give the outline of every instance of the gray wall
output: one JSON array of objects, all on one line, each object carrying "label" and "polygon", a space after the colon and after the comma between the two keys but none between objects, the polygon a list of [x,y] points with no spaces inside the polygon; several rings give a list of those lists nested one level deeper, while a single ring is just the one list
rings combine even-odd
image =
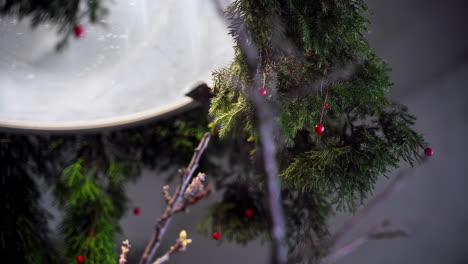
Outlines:
[{"label": "gray wall", "polygon": [[[428,163],[414,169],[414,176],[403,190],[386,201],[361,225],[357,227],[352,237],[367,230],[370,224],[381,222],[385,217],[393,220],[394,224],[411,232],[411,238],[372,242],[353,253],[339,263],[468,263],[468,249],[465,238],[468,233],[468,207],[466,203],[466,189],[468,185],[466,156],[468,127],[468,93],[465,86],[468,81],[468,47],[466,10],[468,6],[467,1],[412,1],[399,0],[395,1],[368,1],[370,8],[374,10],[372,30],[370,41],[377,54],[386,59],[393,69],[392,78],[396,85],[391,93],[392,97],[409,106],[410,111],[418,116],[417,130],[425,134],[435,153]],[[381,189],[390,181],[382,178],[378,185],[377,191]]]},{"label": "gray wall", "polygon": [[[370,41],[377,54],[386,60],[394,70],[391,75],[395,85],[390,95],[408,106],[418,118],[417,130],[425,134],[436,154],[427,163],[414,169],[414,175],[403,190],[386,201],[350,233],[345,242],[368,230],[371,224],[379,223],[386,218],[391,219],[395,226],[408,230],[412,235],[408,238],[378,241],[365,245],[338,263],[419,263],[423,264],[442,263],[468,263],[468,247],[465,243],[465,238],[468,233],[468,207],[465,202],[468,185],[466,154],[468,145],[465,137],[468,133],[468,93],[465,89],[468,78],[468,44],[465,15],[468,4],[462,0],[439,1],[407,0],[375,0],[368,3],[373,12]],[[176,216],[161,248],[166,251],[180,229],[186,229],[194,240],[187,252],[174,256],[172,263],[268,263],[268,247],[263,247],[258,243],[252,243],[246,247],[225,243],[220,247],[216,241],[198,235],[194,229],[210,204],[219,199],[218,194],[192,208],[189,214]],[[123,233],[117,240],[129,239],[133,245],[131,259],[137,259],[150,236],[154,221],[164,211],[161,197],[162,175],[146,171],[140,181],[127,187],[131,202],[142,209],[141,215],[135,216],[130,213],[122,221]],[[376,191],[382,190],[390,181],[390,179],[381,178]],[[343,220],[344,215],[339,215],[330,221],[333,228]]]}]

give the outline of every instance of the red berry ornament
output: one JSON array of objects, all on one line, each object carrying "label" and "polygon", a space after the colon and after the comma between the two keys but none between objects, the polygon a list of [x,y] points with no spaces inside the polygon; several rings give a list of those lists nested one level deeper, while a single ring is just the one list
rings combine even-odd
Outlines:
[{"label": "red berry ornament", "polygon": [[426,156],[432,156],[434,153],[433,149],[431,148],[426,148],[424,151]]},{"label": "red berry ornament", "polygon": [[213,236],[213,239],[218,240],[221,238],[221,233],[219,232],[214,232],[212,236]]},{"label": "red berry ornament", "polygon": [[82,264],[86,263],[85,262],[85,258],[82,256],[77,256],[76,259],[77,263]]},{"label": "red berry ornament", "polygon": [[266,88],[261,88],[260,91],[260,95],[262,96],[266,96],[267,92]]},{"label": "red berry ornament", "polygon": [[133,209],[134,216],[135,215],[139,215],[141,212],[140,208],[137,207]]},{"label": "red berry ornament", "polygon": [[317,124],[315,127],[315,131],[317,134],[321,134],[324,133],[324,129],[325,129],[323,125],[321,124]]},{"label": "red berry ornament", "polygon": [[252,218],[254,215],[254,211],[252,209],[248,208],[245,210],[245,216],[248,218]]},{"label": "red berry ornament", "polygon": [[76,25],[74,28],[74,31],[75,37],[82,37],[84,35],[85,31],[85,29],[83,25],[79,24],[80,25]]}]

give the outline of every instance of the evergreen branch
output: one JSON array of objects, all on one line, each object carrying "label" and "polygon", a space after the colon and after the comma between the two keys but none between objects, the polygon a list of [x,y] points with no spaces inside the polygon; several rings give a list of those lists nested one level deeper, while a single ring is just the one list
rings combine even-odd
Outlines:
[{"label": "evergreen branch", "polygon": [[121,252],[118,264],[125,264],[127,261],[126,256],[129,251],[130,251],[131,245],[130,245],[128,240],[124,240],[121,247]]},{"label": "evergreen branch", "polygon": [[[367,232],[329,255],[322,259],[322,264],[330,264],[335,262],[339,259],[345,256],[367,243],[374,240],[383,239],[390,239],[400,237],[404,237],[408,236],[408,233],[402,230],[396,229],[398,230],[380,230],[383,228],[372,228],[371,231]],[[385,220],[382,226],[383,227],[389,224]]]},{"label": "evergreen branch", "polygon": [[191,181],[193,175],[195,171],[198,167],[200,158],[204,151],[208,145],[210,138],[210,133],[205,133],[200,142],[198,146],[194,151],[192,158],[187,168],[181,170],[182,179],[182,183],[178,186],[177,190],[172,198],[169,202],[164,213],[162,218],[158,220],[155,226],[155,231],[143,254],[139,264],[149,264],[154,256],[157,249],[158,248],[163,236],[165,233],[170,222],[170,215],[174,213],[172,212],[177,209],[184,200],[184,194],[186,189]]},{"label": "evergreen branch", "polygon": [[[278,222],[275,205],[272,189],[277,171],[276,158],[280,160],[285,156],[296,162],[306,151],[318,152],[326,151],[331,147],[349,147],[350,152],[345,161],[338,163],[316,164],[315,174],[326,177],[296,177],[300,175],[310,176],[307,162],[297,162],[282,172],[314,188],[313,193],[326,196],[337,195],[332,203],[355,210],[357,197],[362,202],[372,190],[379,176],[388,172],[389,167],[398,167],[398,162],[402,159],[411,163],[417,156],[414,135],[408,136],[412,119],[406,117],[404,109],[396,109],[394,113],[385,113],[385,107],[390,107],[385,93],[391,85],[386,64],[373,54],[362,34],[368,22],[364,15],[366,9],[364,4],[350,6],[334,1],[320,1],[304,5],[301,11],[289,2],[294,12],[285,11],[284,4],[267,1],[236,0],[224,15],[219,1],[215,2],[220,15],[231,23],[230,28],[235,41],[235,60],[227,70],[215,76],[215,97],[210,111],[215,117],[215,124],[221,125],[222,135],[229,133],[234,134],[239,131],[233,131],[234,124],[248,120],[249,124],[244,126],[244,130],[261,145],[261,151],[269,195],[270,211],[272,225],[273,262],[279,261],[277,246],[281,242],[275,232]],[[284,156],[276,156],[274,140],[275,125],[270,105],[277,104],[281,114],[280,126],[284,131],[286,146],[293,148],[296,139],[306,138],[300,132],[310,126],[311,114],[322,122],[324,112],[322,100],[317,103],[317,93],[322,83],[331,89],[325,100],[336,106],[328,117],[329,133],[320,137],[314,137],[301,147],[296,147]],[[259,97],[261,73],[267,69],[274,71],[271,75],[279,87],[268,87],[271,94],[267,97]],[[340,236],[352,226],[354,221],[347,221],[332,238],[330,244],[324,242],[323,249],[335,245]],[[231,110],[244,98],[255,107],[257,125],[253,126],[254,111],[247,111],[247,105],[235,113]],[[365,121],[373,117],[380,117],[387,115],[385,126],[377,124],[368,125]],[[300,56],[286,55],[286,50],[297,50],[296,44],[302,42]],[[229,83],[233,74],[246,83],[242,87]],[[343,116],[348,117],[350,132],[342,120]],[[364,123],[355,127],[350,117]],[[292,39],[292,46],[278,40]],[[358,219],[360,214],[367,215],[364,207],[354,219]],[[281,32],[283,19],[286,24],[286,31]],[[291,76],[296,67],[300,72]],[[369,208],[375,207],[371,199]],[[332,171],[339,171],[341,178]],[[388,140],[382,138],[382,130]],[[319,103],[322,114],[317,110]],[[287,67],[297,65],[292,70]],[[317,161],[324,157],[317,156]]]}]

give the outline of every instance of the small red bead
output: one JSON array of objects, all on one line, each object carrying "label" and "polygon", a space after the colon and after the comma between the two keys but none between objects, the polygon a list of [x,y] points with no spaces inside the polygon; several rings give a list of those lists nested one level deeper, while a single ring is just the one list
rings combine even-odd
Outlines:
[{"label": "small red bead", "polygon": [[261,96],[265,96],[267,93],[267,92],[266,88],[261,88],[260,90],[260,94]]},{"label": "small red bead", "polygon": [[431,148],[426,148],[424,151],[426,156],[432,156],[434,153],[433,149]]},{"label": "small red bead", "polygon": [[324,133],[325,128],[324,127],[322,124],[317,124],[315,127],[315,131],[317,134],[321,134]]},{"label": "small red bead", "polygon": [[327,108],[327,107],[331,106],[328,104],[324,104],[323,107]]},{"label": "small red bead", "polygon": [[219,232],[214,232],[213,235],[213,239],[218,240],[221,238],[221,233]]},{"label": "small red bead", "polygon": [[254,215],[254,211],[252,209],[248,208],[245,210],[245,216],[248,218],[252,218]]},{"label": "small red bead", "polygon": [[137,207],[133,209],[133,213],[136,215],[139,215],[141,212],[140,208]]},{"label": "small red bead", "polygon": [[76,259],[77,263],[81,264],[85,263],[85,258],[82,256],[77,256]]},{"label": "small red bead", "polygon": [[74,28],[74,33],[76,37],[82,37],[84,35],[85,31],[85,29],[83,25],[79,24],[80,25],[76,25]]}]

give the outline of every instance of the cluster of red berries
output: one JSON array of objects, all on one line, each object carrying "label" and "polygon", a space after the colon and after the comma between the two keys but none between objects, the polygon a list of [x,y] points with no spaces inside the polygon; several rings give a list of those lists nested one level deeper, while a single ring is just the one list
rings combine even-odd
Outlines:
[{"label": "cluster of red berries", "polygon": [[[250,218],[254,217],[255,213],[253,209],[249,208],[248,208],[246,209],[245,209],[244,213],[245,217]],[[218,231],[217,231],[212,234],[213,239],[218,240],[222,239],[221,238],[221,233]]]},{"label": "cluster of red berries", "polygon": [[[324,125],[320,124],[316,124],[318,125],[315,125],[314,129],[317,134],[323,134],[325,130],[325,129]],[[428,147],[424,149],[424,152],[426,156],[432,156],[434,153],[433,149]],[[329,104],[324,104],[323,107],[325,108],[329,107]]]}]

